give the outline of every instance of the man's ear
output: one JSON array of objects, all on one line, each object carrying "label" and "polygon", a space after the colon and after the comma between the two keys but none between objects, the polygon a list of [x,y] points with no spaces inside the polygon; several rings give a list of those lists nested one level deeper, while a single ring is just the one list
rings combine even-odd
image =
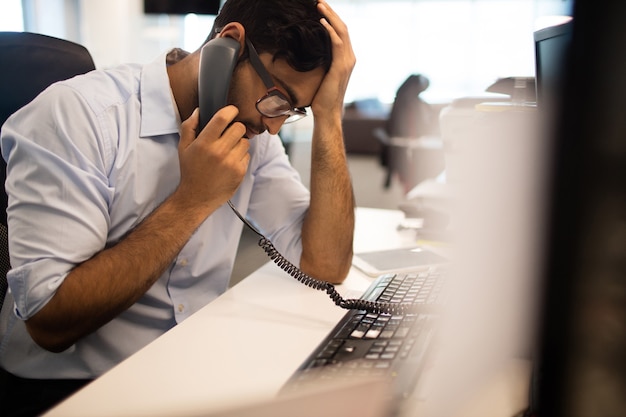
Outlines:
[{"label": "man's ear", "polygon": [[239,56],[241,56],[245,49],[245,29],[241,23],[235,22],[230,22],[222,28],[222,30],[218,33],[217,37],[228,37],[232,38],[236,40],[240,43],[241,48],[240,49]]}]

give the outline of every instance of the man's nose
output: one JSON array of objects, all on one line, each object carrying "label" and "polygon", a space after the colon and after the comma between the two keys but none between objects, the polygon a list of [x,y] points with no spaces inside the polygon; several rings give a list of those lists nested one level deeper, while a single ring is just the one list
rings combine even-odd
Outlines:
[{"label": "man's nose", "polygon": [[277,134],[284,123],[287,117],[288,116],[283,116],[281,117],[276,117],[270,118],[264,117],[264,123],[268,132],[273,135]]}]

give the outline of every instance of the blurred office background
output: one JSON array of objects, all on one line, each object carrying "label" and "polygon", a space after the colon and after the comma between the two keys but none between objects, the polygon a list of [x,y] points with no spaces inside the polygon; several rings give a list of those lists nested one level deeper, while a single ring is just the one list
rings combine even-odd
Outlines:
[{"label": "blurred office background", "polygon": [[[533,30],[550,24],[549,16],[569,14],[570,2],[566,0],[330,0],[331,4],[348,24],[358,61],[346,95],[346,105],[357,103],[358,114],[350,114],[347,129],[347,151],[353,155],[355,170],[364,165],[365,171],[380,178],[364,181],[369,187],[356,195],[364,206],[396,206],[392,198],[379,198],[366,193],[371,185],[384,183],[385,171],[379,162],[380,146],[369,132],[383,124],[400,85],[412,74],[422,74],[429,82],[428,88],[419,96],[438,110],[455,98],[482,95],[489,86],[501,77],[534,76]],[[148,62],[174,46],[193,51],[201,45],[213,24],[214,16],[191,14],[145,14],[143,0],[3,0],[0,4],[0,31],[27,31],[41,33],[74,41],[83,45],[91,52],[97,68],[102,69],[128,62]],[[296,143],[291,149],[295,164],[301,164],[306,183],[307,172],[306,141],[308,130],[307,122],[301,122],[284,133],[285,140]],[[392,187],[373,190],[388,194],[394,191]],[[358,174],[355,178],[369,178]],[[405,192],[406,186],[398,189]]]},{"label": "blurred office background", "polygon": [[[438,175],[445,167],[442,163],[443,145],[439,137],[439,116],[441,109],[457,98],[484,96],[486,90],[498,80],[508,77],[534,77],[534,31],[551,24],[555,16],[570,14],[571,1],[565,0],[329,0],[330,4],[342,17],[349,27],[357,61],[347,93],[344,129],[350,169],[352,173],[357,204],[366,207],[397,209],[406,198],[407,191],[424,180]],[[146,14],[143,0],[1,0],[0,5],[0,31],[30,31],[67,39],[84,45],[91,53],[98,69],[102,69],[128,62],[146,63],[174,46],[191,51],[200,47],[212,27],[214,16],[197,14]],[[390,162],[389,150],[376,133],[385,129],[398,88],[413,74],[421,75],[428,83],[418,97],[432,108],[433,127],[427,132],[428,140],[414,141],[406,148],[395,149],[394,160],[400,155],[403,163]],[[281,133],[292,161],[307,185],[308,181],[311,117],[284,128]],[[234,281],[252,271],[266,259],[253,239],[243,239],[240,249],[244,262],[238,262],[233,277]]]}]

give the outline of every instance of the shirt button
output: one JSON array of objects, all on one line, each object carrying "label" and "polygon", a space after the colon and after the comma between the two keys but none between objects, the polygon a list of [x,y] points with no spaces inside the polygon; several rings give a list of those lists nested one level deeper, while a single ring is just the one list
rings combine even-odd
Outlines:
[{"label": "shirt button", "polygon": [[183,267],[187,265],[188,264],[188,260],[186,259],[181,259],[178,263],[178,265]]},{"label": "shirt button", "polygon": [[184,308],[184,303],[183,305],[182,303],[178,305],[178,312],[182,313],[183,312],[185,307]]}]

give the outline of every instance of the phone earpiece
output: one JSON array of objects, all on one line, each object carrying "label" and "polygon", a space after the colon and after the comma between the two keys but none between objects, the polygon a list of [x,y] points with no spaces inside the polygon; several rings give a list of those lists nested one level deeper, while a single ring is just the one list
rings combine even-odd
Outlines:
[{"label": "phone earpiece", "polygon": [[198,132],[202,130],[217,111],[221,108],[227,105],[228,92],[233,72],[239,55],[240,47],[240,43],[233,38],[225,37],[221,37],[212,39],[201,48],[198,78],[198,90],[200,117]]}]

